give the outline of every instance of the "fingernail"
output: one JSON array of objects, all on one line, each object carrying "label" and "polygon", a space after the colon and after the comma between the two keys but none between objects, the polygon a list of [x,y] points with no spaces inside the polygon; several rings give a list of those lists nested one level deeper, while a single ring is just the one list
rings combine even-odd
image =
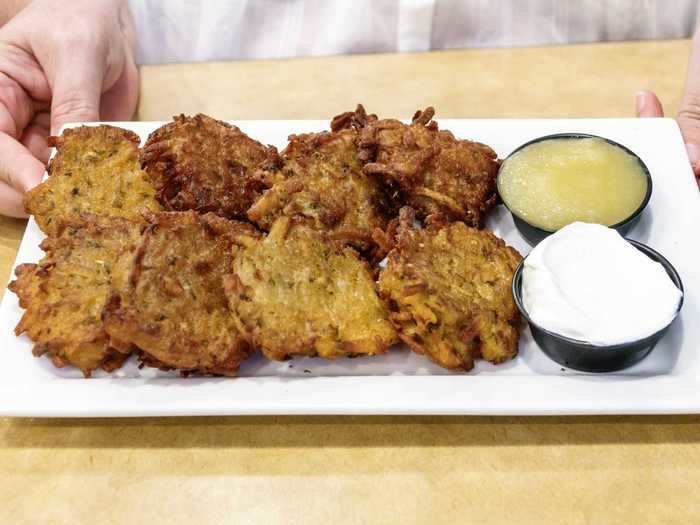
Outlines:
[{"label": "fingernail", "polygon": [[695,168],[697,163],[700,161],[700,146],[693,144],[685,144],[687,152],[691,165]]},{"label": "fingernail", "polygon": [[638,91],[635,95],[635,107],[637,116],[640,116],[644,108],[646,97],[646,91]]}]

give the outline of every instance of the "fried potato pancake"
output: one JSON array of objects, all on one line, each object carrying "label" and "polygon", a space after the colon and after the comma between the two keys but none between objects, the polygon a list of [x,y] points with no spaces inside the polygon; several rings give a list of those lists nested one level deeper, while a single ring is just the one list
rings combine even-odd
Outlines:
[{"label": "fried potato pancake", "polygon": [[330,124],[331,130],[318,133],[299,134],[291,135],[289,144],[282,152],[283,167],[282,171],[292,174],[302,174],[312,167],[317,166],[327,171],[340,172],[356,172],[362,170],[364,163],[358,156],[358,132],[370,123],[377,121],[377,116],[373,114],[367,114],[365,108],[359,103],[354,112],[346,112],[333,117]]},{"label": "fried potato pancake", "polygon": [[283,216],[274,223],[268,236],[262,240],[240,235],[237,240],[240,247],[233,260],[233,274],[225,280],[231,306],[241,326],[255,347],[260,349],[269,359],[282,360],[294,355],[319,356],[326,358],[380,354],[386,352],[391,344],[397,341],[396,334],[387,317],[388,311],[379,297],[367,263],[360,258],[354,250],[336,241],[328,240],[324,234]]},{"label": "fried potato pancake", "polygon": [[373,115],[367,116],[361,104],[356,111],[339,115],[332,120],[332,131],[294,135],[290,135],[287,147],[282,152],[283,165],[280,171],[269,175],[275,182],[248,211],[248,218],[267,231],[279,216],[302,218],[311,228],[329,232],[333,238],[349,244],[371,258],[380,260],[386,253],[377,253],[376,235],[382,235],[392,214],[391,202],[378,180],[362,171],[363,165],[358,156],[358,129],[377,118]]},{"label": "fried potato pancake", "polygon": [[123,217],[140,222],[143,210],[153,212],[161,209],[155,198],[155,189],[139,166],[139,138],[134,132],[107,125],[101,125],[96,127],[84,126],[66,129],[60,137],[49,137],[48,144],[58,149],[48,166],[49,177],[25,195],[25,207],[28,213],[33,214],[41,230],[48,235],[55,235],[60,218],[83,213]]},{"label": "fried potato pancake", "polygon": [[258,170],[273,169],[279,164],[279,156],[275,147],[264,145],[250,138],[238,128],[202,114],[191,117],[182,115],[174,117],[174,121],[159,128],[149,136],[141,155],[142,165],[155,185],[159,202],[168,210],[180,211],[193,210],[201,213],[212,212],[227,218],[246,219],[246,211],[268,186],[263,177],[258,175]]},{"label": "fried potato pancake", "polygon": [[20,306],[26,310],[15,330],[16,335],[26,333],[35,343],[33,351],[35,356],[48,355],[56,367],[71,365],[80,369],[87,378],[98,367],[108,372],[119,368],[128,356],[111,348],[101,320],[101,312],[114,283],[126,281],[131,260],[138,244],[143,225],[118,217],[104,217],[84,214],[69,220],[61,218],[54,225],[56,236],[46,238],[41,246],[47,255],[37,264],[23,264],[16,268],[17,279],[9,285],[9,289],[18,295]]},{"label": "fried potato pancake", "polygon": [[432,120],[435,111],[429,106],[425,111],[417,111],[410,126],[394,119],[377,120],[362,129],[360,141],[361,158],[369,161],[364,167],[365,173],[381,177],[398,189],[400,200],[414,208],[421,219],[433,214],[441,214],[449,220],[458,220],[475,227],[481,227],[485,214],[497,203],[496,178],[499,165],[496,153],[486,145],[466,140],[457,140],[450,131],[439,130],[436,122]]},{"label": "fried potato pancake", "polygon": [[397,234],[397,246],[389,253],[387,265],[381,272],[379,282],[380,294],[388,300],[392,312],[390,318],[399,332],[400,338],[418,353],[426,355],[439,365],[449,369],[471,370],[477,357],[495,363],[499,363],[516,356],[519,336],[519,313],[513,301],[511,292],[512,276],[521,258],[518,252],[488,231],[471,228],[460,222],[445,224],[430,222],[425,229],[415,226],[415,215],[412,209],[403,207]]},{"label": "fried potato pancake", "polygon": [[151,218],[131,267],[128,281],[110,297],[104,310],[103,317],[107,333],[121,344],[114,346],[134,345],[142,351],[141,359],[147,366],[216,375],[235,375],[241,362],[249,355],[249,346],[239,332],[229,309],[222,281],[223,275],[231,271],[232,242],[235,235],[245,235],[254,239],[258,232],[250,225],[228,220],[210,213],[202,215],[189,211],[156,214]]}]

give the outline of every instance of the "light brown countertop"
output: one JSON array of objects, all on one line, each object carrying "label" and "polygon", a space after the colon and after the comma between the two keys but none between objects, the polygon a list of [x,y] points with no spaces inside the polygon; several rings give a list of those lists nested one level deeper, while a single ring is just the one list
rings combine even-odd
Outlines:
[{"label": "light brown countertop", "polygon": [[[285,523],[485,523],[688,523],[700,521],[700,416],[668,417],[445,418],[435,417],[245,417],[102,420],[0,420],[0,523],[161,523]],[[512,50],[478,50],[406,55],[381,55],[239,63],[158,66],[142,68],[140,120],[166,119],[177,113],[205,112],[220,118],[328,118],[361,102],[371,111],[390,116],[407,116],[420,106],[435,105],[439,117],[520,117],[633,116],[636,90],[655,89],[673,116],[680,100],[689,46],[687,41],[609,44]],[[0,279],[7,279],[25,222],[0,218]]]}]

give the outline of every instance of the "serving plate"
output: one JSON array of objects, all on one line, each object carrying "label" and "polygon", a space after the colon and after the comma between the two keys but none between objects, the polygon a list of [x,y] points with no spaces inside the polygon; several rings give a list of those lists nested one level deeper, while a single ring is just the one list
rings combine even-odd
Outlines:
[{"label": "serving plate", "polygon": [[[55,369],[48,360],[32,357],[30,340],[24,336],[17,338],[12,332],[22,313],[14,294],[5,292],[0,310],[0,349],[5,375],[0,386],[0,415],[54,417],[281,414],[462,414],[507,415],[700,413],[700,199],[678,127],[673,119],[481,120],[439,120],[440,127],[452,130],[456,136],[488,143],[502,158],[522,143],[541,135],[563,132],[593,133],[610,138],[635,151],[648,166],[655,185],[651,201],[638,224],[627,235],[661,252],[678,269],[685,286],[685,302],[681,315],[650,355],[632,368],[609,374],[588,374],[565,369],[545,356],[524,328],[517,358],[499,366],[481,362],[468,374],[449,372],[400,346],[380,357],[326,361],[315,358],[296,359],[283,363],[266,361],[258,355],[243,364],[238,378],[180,378],[177,374],[138,368],[133,360],[112,375],[97,373],[87,380],[75,369]],[[243,131],[260,141],[283,147],[288,134],[326,129],[328,121],[236,121]],[[531,248],[514,227],[512,218],[502,205],[490,215],[487,225],[525,256]],[[34,221],[30,220],[15,263],[39,261],[43,252],[37,247],[43,236]],[[143,138],[162,123],[155,122],[115,123],[139,134]]]}]

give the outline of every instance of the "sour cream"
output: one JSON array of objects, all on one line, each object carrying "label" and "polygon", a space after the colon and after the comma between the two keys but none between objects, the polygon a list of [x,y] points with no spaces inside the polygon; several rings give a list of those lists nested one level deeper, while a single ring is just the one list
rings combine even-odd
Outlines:
[{"label": "sour cream", "polygon": [[638,340],[651,335],[668,325],[676,315],[682,294],[659,263],[653,261],[624,240],[615,230],[601,225],[576,222],[567,226],[540,242],[525,259],[522,284],[523,303],[530,318],[534,323],[551,332],[597,345],[612,345]]}]

